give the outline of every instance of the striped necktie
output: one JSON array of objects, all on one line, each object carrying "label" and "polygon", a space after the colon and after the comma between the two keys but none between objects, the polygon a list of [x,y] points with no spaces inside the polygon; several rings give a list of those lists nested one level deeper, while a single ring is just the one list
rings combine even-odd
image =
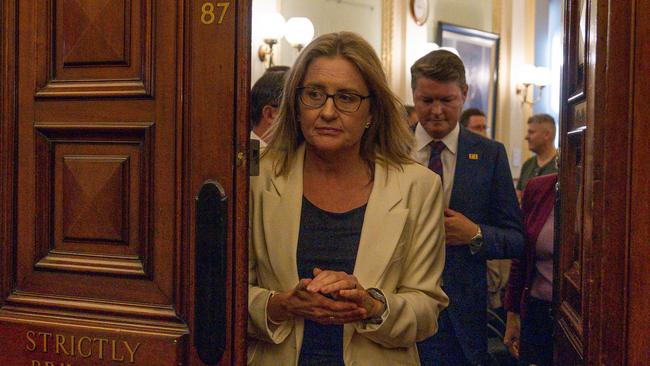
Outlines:
[{"label": "striped necktie", "polygon": [[439,175],[443,181],[443,166],[441,156],[442,151],[446,148],[445,144],[441,141],[433,141],[429,144],[431,147],[431,152],[428,164],[428,168]]}]

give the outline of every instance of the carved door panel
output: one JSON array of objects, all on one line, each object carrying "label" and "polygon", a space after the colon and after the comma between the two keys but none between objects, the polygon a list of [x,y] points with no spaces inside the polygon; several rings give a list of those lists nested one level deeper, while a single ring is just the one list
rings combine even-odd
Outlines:
[{"label": "carved door panel", "polygon": [[556,308],[556,361],[558,365],[583,365],[585,344],[585,326],[588,314],[585,310],[585,287],[589,274],[584,264],[590,254],[591,240],[589,233],[592,224],[590,203],[592,178],[590,157],[593,152],[593,127],[588,116],[589,96],[590,92],[589,85],[587,52],[588,48],[589,11],[591,7],[591,0],[566,0],[565,5],[565,65],[563,82],[561,140],[560,193],[559,228],[556,242],[557,250],[555,272],[557,298],[555,302]]},{"label": "carved door panel", "polygon": [[247,148],[247,111],[250,5],[248,1],[102,0],[23,0],[2,2],[2,69],[1,166],[2,225],[0,235],[0,303],[1,365],[166,365],[241,364],[245,363],[245,276],[247,165],[240,152]]}]

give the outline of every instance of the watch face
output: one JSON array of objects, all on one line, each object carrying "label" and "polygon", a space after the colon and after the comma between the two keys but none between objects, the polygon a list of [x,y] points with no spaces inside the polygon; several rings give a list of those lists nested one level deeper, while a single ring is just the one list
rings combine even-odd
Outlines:
[{"label": "watch face", "polygon": [[410,6],[411,14],[413,18],[418,25],[423,25],[426,21],[428,16],[429,10],[428,8],[429,4],[429,0],[410,0]]}]

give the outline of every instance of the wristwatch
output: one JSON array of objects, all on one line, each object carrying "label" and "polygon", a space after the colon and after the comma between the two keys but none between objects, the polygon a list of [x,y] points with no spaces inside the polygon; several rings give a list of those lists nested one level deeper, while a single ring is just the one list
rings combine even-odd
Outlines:
[{"label": "wristwatch", "polygon": [[482,249],[483,245],[483,237],[480,225],[477,225],[478,230],[476,234],[471,239],[469,244],[470,250],[473,255],[477,253]]},{"label": "wristwatch", "polygon": [[[387,306],[387,302],[385,297],[381,291],[379,289],[375,288],[368,288],[366,290],[370,296],[374,299],[379,301],[383,304],[383,308],[382,315],[386,310]],[[380,314],[379,316],[365,319],[366,324],[381,324],[382,322],[382,317]]]}]

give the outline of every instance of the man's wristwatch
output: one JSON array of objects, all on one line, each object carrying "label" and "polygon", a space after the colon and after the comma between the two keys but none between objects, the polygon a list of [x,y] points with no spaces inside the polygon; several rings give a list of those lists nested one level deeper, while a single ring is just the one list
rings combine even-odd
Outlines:
[{"label": "man's wristwatch", "polygon": [[483,246],[483,237],[480,225],[477,225],[478,230],[476,234],[471,239],[469,244],[471,253],[474,254],[478,253],[482,248]]},{"label": "man's wristwatch", "polygon": [[[382,314],[384,313],[387,307],[387,302],[385,297],[381,291],[376,288],[368,288],[366,290],[371,297],[376,300],[380,301],[383,305],[383,309]],[[379,316],[365,319],[366,324],[381,324],[382,320],[382,316],[380,314]]]}]

